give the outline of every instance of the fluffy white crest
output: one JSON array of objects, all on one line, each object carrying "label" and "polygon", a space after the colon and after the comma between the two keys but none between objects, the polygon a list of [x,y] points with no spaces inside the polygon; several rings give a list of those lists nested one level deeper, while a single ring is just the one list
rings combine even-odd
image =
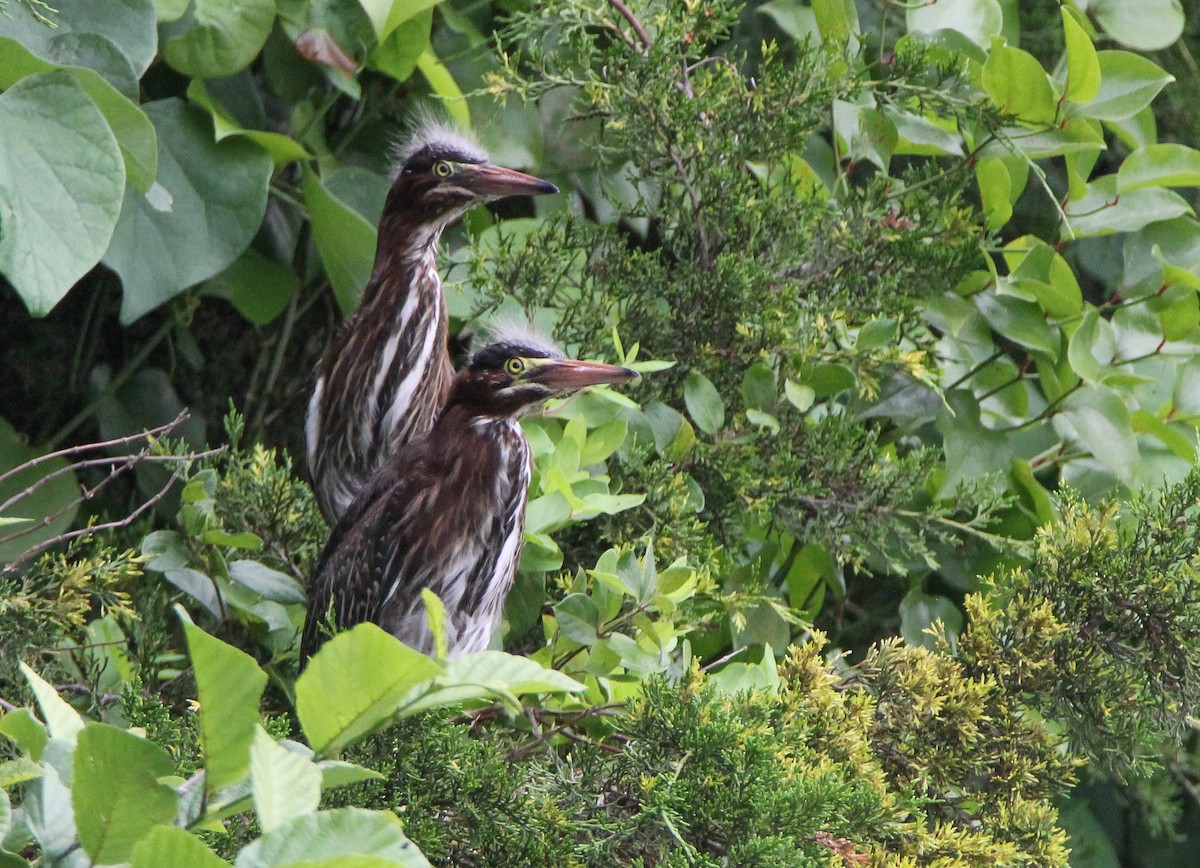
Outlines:
[{"label": "fluffy white crest", "polygon": [[563,353],[549,334],[532,323],[524,313],[519,311],[506,311],[496,314],[487,325],[485,333],[476,339],[477,349],[488,344],[513,344],[537,350],[549,358],[563,358]]},{"label": "fluffy white crest", "polygon": [[393,175],[412,157],[428,145],[441,145],[447,150],[459,153],[473,162],[485,162],[488,158],[487,154],[470,133],[430,106],[424,105],[415,110],[408,123],[407,133],[392,146]]}]

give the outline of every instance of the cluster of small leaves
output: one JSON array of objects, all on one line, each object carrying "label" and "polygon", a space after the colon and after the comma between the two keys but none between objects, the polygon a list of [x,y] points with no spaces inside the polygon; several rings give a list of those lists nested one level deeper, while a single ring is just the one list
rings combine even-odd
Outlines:
[{"label": "cluster of small leaves", "polygon": [[[994,682],[969,678],[959,663],[937,653],[891,645],[881,649],[847,681],[830,670],[819,640],[793,652],[776,673],[774,661],[762,664],[774,689],[729,693],[695,669],[675,685],[654,677],[625,712],[577,724],[564,755],[545,754],[537,716],[533,726],[473,726],[466,720],[426,714],[354,747],[352,759],[382,772],[385,778],[341,791],[336,801],[383,803],[408,817],[407,831],[436,865],[546,864],[599,865],[618,864],[788,866],[870,863],[891,866],[1064,865],[1067,853],[1051,801],[1069,786],[1073,764],[1049,730],[1026,718]],[[946,785],[941,768],[963,774]],[[1005,775],[988,776],[995,762]]]},{"label": "cluster of small leaves", "polygon": [[1043,714],[1062,723],[1075,749],[1105,771],[1121,776],[1148,772],[1155,764],[1162,748],[1180,741],[1200,700],[1200,584],[1197,573],[1200,544],[1200,473],[1157,495],[1136,501],[1125,512],[1114,502],[1091,506],[1075,495],[1063,496],[1061,521],[1039,533],[1033,563],[993,579],[986,596],[972,596],[967,603],[972,626],[959,649],[973,667],[1030,696]]}]

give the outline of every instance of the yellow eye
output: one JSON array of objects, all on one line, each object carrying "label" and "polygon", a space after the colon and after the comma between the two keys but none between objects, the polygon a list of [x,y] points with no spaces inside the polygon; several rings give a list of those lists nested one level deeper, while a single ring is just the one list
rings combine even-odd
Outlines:
[{"label": "yellow eye", "polygon": [[517,358],[510,358],[505,364],[505,369],[509,374],[514,376],[519,375],[525,371],[526,365],[523,359]]},{"label": "yellow eye", "polygon": [[438,161],[433,165],[433,170],[436,175],[441,178],[449,178],[454,172],[454,170],[450,163],[443,161]]}]

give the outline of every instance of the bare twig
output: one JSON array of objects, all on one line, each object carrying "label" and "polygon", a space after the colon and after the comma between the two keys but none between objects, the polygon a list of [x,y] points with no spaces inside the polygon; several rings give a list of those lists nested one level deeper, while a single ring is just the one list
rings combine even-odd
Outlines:
[{"label": "bare twig", "polygon": [[639,20],[622,0],[608,0],[609,5],[619,13],[629,24],[636,34],[644,52],[648,51],[651,44],[649,37],[644,27]]},{"label": "bare twig", "polygon": [[79,445],[44,454],[0,474],[0,485],[19,473],[51,460],[126,444],[139,440],[170,433],[190,416],[185,408],[170,422],[142,432],[110,440]]},{"label": "bare twig", "polygon": [[178,466],[160,490],[125,517],[121,519],[92,525],[58,535],[29,548],[5,565],[0,572],[13,572],[21,564],[54,546],[71,540],[103,531],[112,530],[127,526],[165,497],[173,485],[181,477],[184,467]]}]

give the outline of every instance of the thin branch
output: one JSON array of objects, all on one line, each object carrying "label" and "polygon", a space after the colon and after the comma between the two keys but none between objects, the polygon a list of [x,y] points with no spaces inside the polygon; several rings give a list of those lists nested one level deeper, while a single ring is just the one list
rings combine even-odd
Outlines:
[{"label": "thin branch", "polygon": [[26,550],[4,566],[0,572],[9,573],[14,572],[19,565],[54,546],[71,540],[103,531],[113,530],[128,526],[166,496],[174,484],[181,476],[184,468],[179,465],[157,493],[143,503],[127,516],[121,519],[89,526],[55,536]]},{"label": "thin branch", "polygon": [[621,0],[608,0],[609,5],[619,13],[629,24],[636,34],[641,45],[644,53],[648,51],[651,45],[649,37],[644,27],[638,19],[625,3]]}]

